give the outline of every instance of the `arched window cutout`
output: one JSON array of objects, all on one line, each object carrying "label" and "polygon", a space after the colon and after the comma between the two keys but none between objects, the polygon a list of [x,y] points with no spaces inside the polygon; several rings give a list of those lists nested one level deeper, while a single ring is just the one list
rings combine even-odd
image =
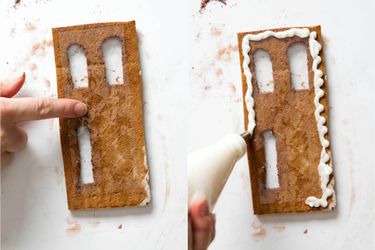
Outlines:
[{"label": "arched window cutout", "polygon": [[260,93],[269,93],[274,91],[274,84],[273,77],[272,64],[269,53],[266,51],[261,49],[257,49],[259,50],[256,50],[253,56],[255,68],[255,75]]},{"label": "arched window cutout", "polygon": [[104,57],[105,66],[106,72],[106,80],[109,85],[113,85],[122,84],[124,83],[123,71],[122,52],[122,43],[120,39],[116,37],[112,37],[107,39],[103,42],[102,49]]},{"label": "arched window cutout", "polygon": [[288,54],[289,64],[291,75],[291,82],[293,89],[298,90],[308,90],[309,88],[308,72],[307,55],[306,47],[304,44],[300,43],[293,43],[288,49]]},{"label": "arched window cutout", "polygon": [[88,80],[87,59],[85,53],[82,47],[83,46],[77,45],[79,44],[74,44],[70,46],[69,45],[68,52],[69,70],[71,75],[74,87],[75,88],[79,88],[88,87]]}]

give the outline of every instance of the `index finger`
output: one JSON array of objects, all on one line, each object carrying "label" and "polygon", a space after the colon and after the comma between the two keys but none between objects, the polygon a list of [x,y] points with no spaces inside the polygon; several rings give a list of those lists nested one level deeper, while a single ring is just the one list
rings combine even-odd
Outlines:
[{"label": "index finger", "polygon": [[18,122],[36,120],[52,118],[58,117],[63,118],[74,118],[83,116],[87,112],[87,108],[85,104],[77,100],[71,99],[38,98],[25,97],[27,98],[12,98],[6,100],[10,118],[13,122]]}]

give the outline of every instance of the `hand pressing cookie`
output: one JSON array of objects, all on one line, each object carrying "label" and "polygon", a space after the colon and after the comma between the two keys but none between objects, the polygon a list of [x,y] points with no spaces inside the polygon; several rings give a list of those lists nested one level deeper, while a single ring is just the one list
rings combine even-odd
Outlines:
[{"label": "hand pressing cookie", "polygon": [[10,98],[18,93],[25,81],[25,73],[22,73],[22,75],[17,77],[13,80],[8,80],[0,81],[0,119],[1,123],[0,130],[1,158],[1,166],[8,165],[11,159],[13,153],[21,151],[25,146],[27,142],[27,134],[17,125],[22,122],[58,117],[65,118],[75,118],[84,115],[87,111],[86,105],[84,103],[71,99],[64,99],[42,98],[35,97],[15,98]]}]

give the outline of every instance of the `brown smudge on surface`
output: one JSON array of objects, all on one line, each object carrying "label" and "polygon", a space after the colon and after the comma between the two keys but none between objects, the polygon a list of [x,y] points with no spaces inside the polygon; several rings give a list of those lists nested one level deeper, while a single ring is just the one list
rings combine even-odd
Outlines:
[{"label": "brown smudge on surface", "polygon": [[35,31],[37,27],[34,23],[28,22],[26,22],[25,25],[26,30],[30,32]]},{"label": "brown smudge on surface", "polygon": [[273,227],[276,232],[281,232],[285,231],[286,227],[285,225],[276,225]]},{"label": "brown smudge on surface", "polygon": [[33,72],[35,72],[38,68],[37,64],[33,63],[30,65],[30,70]]},{"label": "brown smudge on surface", "polygon": [[95,228],[96,226],[97,228],[100,223],[100,220],[98,219],[94,219],[96,220],[89,221],[88,224],[89,224],[93,227]]},{"label": "brown smudge on surface", "polygon": [[249,184],[248,183],[248,176],[243,172],[240,173],[240,174],[242,181],[242,189],[246,190]]},{"label": "brown smudge on surface", "polygon": [[15,0],[14,3],[13,8],[16,8],[20,5],[21,1],[22,0]]},{"label": "brown smudge on surface", "polygon": [[234,84],[232,84],[231,83],[230,88],[233,93],[236,93],[236,88]]},{"label": "brown smudge on surface", "polygon": [[266,231],[262,224],[258,219],[259,218],[255,217],[253,222],[252,225],[253,230],[252,237],[255,240],[259,240],[263,239],[266,235]]},{"label": "brown smudge on surface", "polygon": [[167,180],[165,189],[165,193],[164,206],[164,208],[169,198],[171,189],[170,187],[170,183],[169,180]]},{"label": "brown smudge on surface", "polygon": [[76,223],[78,222],[71,217],[69,215],[66,219],[66,222],[71,226],[69,227],[65,230],[68,235],[70,236],[74,236],[78,234],[81,230],[81,228],[80,224]]},{"label": "brown smudge on surface", "polygon": [[205,85],[203,88],[204,91],[207,91],[211,89],[212,87],[213,86]]},{"label": "brown smudge on surface", "polygon": [[50,81],[47,79],[44,80],[45,85],[49,90],[51,86],[51,85]]},{"label": "brown smudge on surface", "polygon": [[[58,185],[61,185],[64,181],[64,173],[62,167],[56,166],[54,168],[54,172],[56,177],[56,181]],[[53,119],[50,119],[50,122],[53,124]],[[70,217],[67,217],[67,223],[69,224],[68,218]],[[51,130],[53,126],[53,125],[50,128]]]},{"label": "brown smudge on surface", "polygon": [[198,32],[195,37],[197,39],[194,39],[198,42],[199,42],[202,36],[202,33],[200,32]]},{"label": "brown smudge on surface", "polygon": [[121,223],[118,227],[118,229],[123,229],[121,228],[123,227]]},{"label": "brown smudge on surface", "polygon": [[234,53],[238,51],[238,45],[232,45],[232,44],[226,47],[220,48],[217,53],[217,59],[227,61],[231,61],[232,57],[232,53]]},{"label": "brown smudge on surface", "polygon": [[227,0],[201,0],[200,10],[198,11],[202,12],[206,7],[209,2],[216,1],[221,3],[225,5],[227,4],[226,1]]},{"label": "brown smudge on surface", "polygon": [[10,35],[13,37],[15,33],[16,29],[15,25],[14,27],[12,27],[10,31]]},{"label": "brown smudge on surface", "polygon": [[350,182],[351,186],[350,191],[350,195],[349,212],[349,216],[350,216],[352,209],[356,199],[356,190],[353,180],[353,170],[351,167],[350,172]]},{"label": "brown smudge on surface", "polygon": [[305,229],[303,233],[306,234],[308,234],[308,229]]},{"label": "brown smudge on surface", "polygon": [[223,75],[223,70],[221,68],[217,68],[215,74],[216,72],[216,76],[220,76]]},{"label": "brown smudge on surface", "polygon": [[214,36],[220,36],[222,33],[222,31],[217,27],[211,27],[211,35]]},{"label": "brown smudge on surface", "polygon": [[47,48],[53,46],[53,41],[51,40],[44,40],[41,42],[37,43],[33,45],[31,51],[31,55],[35,55],[44,57],[47,53]]},{"label": "brown smudge on surface", "polygon": [[78,234],[78,232],[79,234],[81,230],[81,226],[79,224],[75,224],[71,227],[66,229],[66,233],[70,236],[74,236]]},{"label": "brown smudge on surface", "polygon": [[259,229],[258,229],[252,234],[252,238],[255,240],[259,240],[263,239],[266,235],[266,231],[263,227]]},{"label": "brown smudge on surface", "polygon": [[353,184],[351,188],[350,203],[350,211],[351,211],[354,201],[355,203],[356,195],[356,191],[354,186]]}]

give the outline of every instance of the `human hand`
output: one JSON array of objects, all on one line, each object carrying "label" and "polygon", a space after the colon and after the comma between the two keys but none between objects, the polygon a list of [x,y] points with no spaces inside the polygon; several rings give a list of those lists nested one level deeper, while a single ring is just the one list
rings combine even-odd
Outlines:
[{"label": "human hand", "polygon": [[189,209],[189,213],[188,220],[189,218],[188,227],[188,240],[189,250],[206,250],[215,237],[215,228],[216,218],[215,214],[210,213],[207,199],[201,199],[193,201]]},{"label": "human hand", "polygon": [[62,118],[75,118],[84,115],[87,111],[86,105],[80,101],[69,99],[37,98],[12,98],[21,88],[25,80],[25,73],[22,73],[22,75],[13,80],[0,81],[0,133],[1,155],[1,167],[9,164],[13,153],[20,151],[24,148],[27,142],[27,134],[17,125],[21,122],[59,117]]}]

